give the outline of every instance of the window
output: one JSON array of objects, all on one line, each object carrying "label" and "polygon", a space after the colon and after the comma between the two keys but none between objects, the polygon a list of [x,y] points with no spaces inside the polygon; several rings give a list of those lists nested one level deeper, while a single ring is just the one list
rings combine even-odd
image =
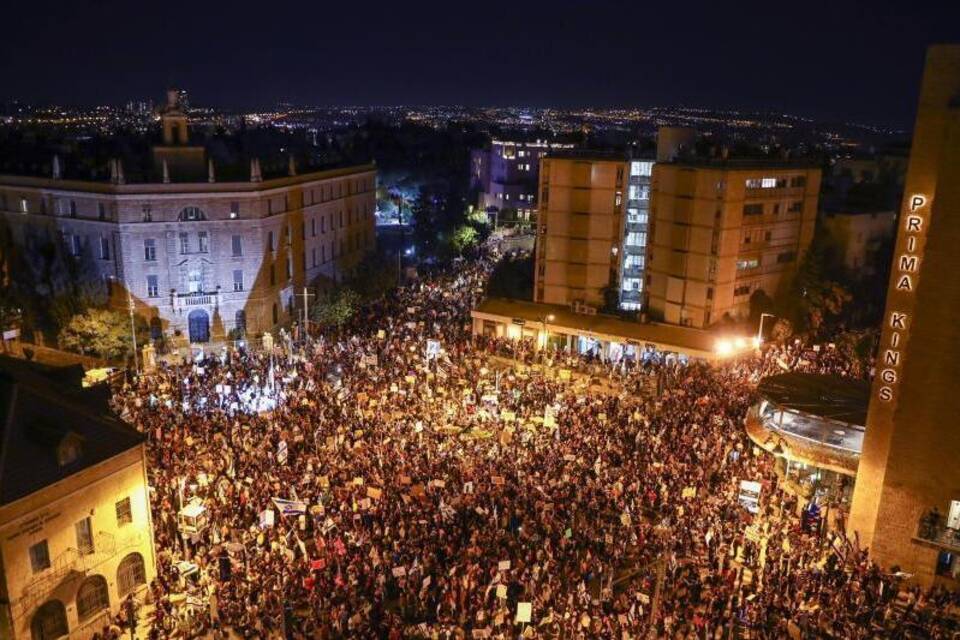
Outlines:
[{"label": "window", "polygon": [[243,270],[233,270],[233,290],[236,292],[240,292],[244,290],[243,277]]},{"label": "window", "polygon": [[316,218],[312,218],[311,221],[311,237],[316,237],[317,233],[316,228]]},{"label": "window", "polygon": [[313,267],[317,267],[317,254],[316,249],[315,247],[311,249],[311,266]]},{"label": "window", "polygon": [[321,245],[321,263],[325,264],[327,262],[326,253],[326,245],[324,244],[325,245]]},{"label": "window", "polygon": [[76,256],[80,256],[82,250],[81,237],[77,234],[71,234],[70,237],[70,249],[71,255]]},{"label": "window", "polygon": [[647,241],[646,232],[640,232],[632,231],[627,234],[625,244],[631,246],[637,246],[639,247],[646,246]]},{"label": "window", "polygon": [[189,253],[189,235],[184,232],[179,233],[180,250],[180,254],[185,254]]},{"label": "window", "polygon": [[99,239],[100,257],[101,260],[110,260],[110,249],[109,238],[102,236],[101,235]]},{"label": "window", "polygon": [[803,201],[793,201],[788,208],[788,212],[795,213],[801,212],[803,208]]},{"label": "window", "polygon": [[124,597],[136,589],[138,586],[146,584],[146,575],[143,557],[138,552],[133,552],[124,557],[118,566],[117,573],[117,586],[120,597]]},{"label": "window", "polygon": [[75,218],[77,217],[77,208],[75,200],[71,200],[69,204],[69,211],[70,217]]},{"label": "window", "polygon": [[755,258],[750,258],[748,259],[741,259],[737,261],[737,270],[746,270],[756,268],[759,266],[759,259]]},{"label": "window", "polygon": [[790,187],[806,187],[806,176],[795,176],[791,178],[790,183]]},{"label": "window", "polygon": [[706,289],[706,299],[712,301],[714,297],[714,290],[711,286]]},{"label": "window", "polygon": [[285,241],[287,246],[291,245],[292,241],[291,225],[285,225]]},{"label": "window", "polygon": [[321,228],[321,233],[325,233],[326,231],[326,218],[322,217],[320,218]]},{"label": "window", "polygon": [[29,213],[29,204],[27,198],[20,198],[20,212],[24,214]]},{"label": "window", "polygon": [[103,610],[109,608],[109,598],[106,580],[102,576],[94,575],[89,577],[82,583],[77,592],[76,600],[78,617],[81,623]]},{"label": "window", "polygon": [[753,203],[749,204],[745,204],[743,208],[743,215],[762,215],[764,211],[764,207],[762,203]]},{"label": "window", "polygon": [[271,252],[275,250],[274,241],[274,236],[273,231],[268,231],[267,242],[267,249]]},{"label": "window", "polygon": [[632,161],[630,175],[633,176],[650,176],[652,173],[653,162]]},{"label": "window", "polygon": [[232,235],[232,256],[238,257],[243,255],[242,244],[242,235]]},{"label": "window", "polygon": [[115,503],[115,509],[117,522],[118,526],[132,523],[133,519],[132,516],[131,501],[129,497],[126,497]]},{"label": "window", "polygon": [[50,567],[50,561],[47,540],[43,540],[29,547],[29,552],[32,571],[35,573],[42,571]]},{"label": "window", "polygon": [[142,222],[152,222],[152,211],[151,206],[145,204],[142,208]]},{"label": "window", "polygon": [[94,553],[94,545],[91,518],[87,517],[75,522],[75,529],[77,548],[81,554],[87,555]]},{"label": "window", "polygon": [[158,275],[147,275],[147,296],[151,298],[155,298],[159,296],[158,279]]},{"label": "window", "polygon": [[207,219],[204,213],[199,207],[189,206],[181,210],[179,217],[179,221],[198,221]]},{"label": "window", "polygon": [[744,296],[749,294],[751,289],[750,285],[742,285],[735,288],[734,291],[734,296],[737,297]]},{"label": "window", "polygon": [[230,204],[229,216],[231,219],[235,219],[239,217],[240,206],[238,201],[232,201]]},{"label": "window", "polygon": [[270,285],[275,285],[276,283],[275,272],[275,265],[271,263],[269,269],[269,279]]},{"label": "window", "polygon": [[98,205],[98,216],[99,220],[106,220],[106,209],[104,203],[100,202]]},{"label": "window", "polygon": [[208,232],[202,231],[198,233],[198,251],[201,253],[207,253],[209,250],[209,237]]},{"label": "window", "polygon": [[156,244],[155,239],[144,239],[144,259],[149,262],[156,261]]},{"label": "window", "polygon": [[285,264],[285,275],[287,280],[291,280],[293,273],[293,260],[291,255],[288,255]]},{"label": "window", "polygon": [[777,178],[756,178],[746,180],[745,183],[747,189],[770,188],[777,188]]}]

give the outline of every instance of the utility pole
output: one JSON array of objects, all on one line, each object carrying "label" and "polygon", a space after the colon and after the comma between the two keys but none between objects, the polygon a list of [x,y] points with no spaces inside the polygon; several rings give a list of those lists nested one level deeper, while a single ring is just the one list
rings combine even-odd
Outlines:
[{"label": "utility pole", "polygon": [[309,292],[308,288],[304,285],[303,291],[301,295],[303,299],[303,320],[304,342],[307,340],[309,333],[308,302],[309,298],[315,295]]},{"label": "utility pole", "polygon": [[133,348],[134,367],[136,372],[139,372],[139,367],[137,351],[138,349],[135,327],[135,317],[134,313],[135,309],[135,304],[131,293],[128,289],[128,306],[131,324],[131,332]]}]

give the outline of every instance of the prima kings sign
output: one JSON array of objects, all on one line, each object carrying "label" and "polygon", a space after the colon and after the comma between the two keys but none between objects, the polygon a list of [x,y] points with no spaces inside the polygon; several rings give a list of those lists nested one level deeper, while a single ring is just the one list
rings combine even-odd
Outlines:
[{"label": "prima kings sign", "polygon": [[924,239],[929,221],[929,203],[926,195],[916,194],[910,197],[907,214],[903,218],[900,233],[902,240],[898,243],[893,265],[892,282],[889,297],[885,331],[882,338],[877,366],[879,379],[878,398],[884,402],[892,402],[896,388],[899,383],[903,349],[910,330],[913,311],[913,300],[921,267]]}]

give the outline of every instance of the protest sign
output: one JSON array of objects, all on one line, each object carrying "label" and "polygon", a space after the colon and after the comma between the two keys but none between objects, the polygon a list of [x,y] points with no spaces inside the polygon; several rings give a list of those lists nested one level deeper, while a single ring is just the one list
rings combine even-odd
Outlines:
[{"label": "protest sign", "polygon": [[518,602],[517,608],[516,619],[516,623],[530,623],[532,618],[532,602]]}]

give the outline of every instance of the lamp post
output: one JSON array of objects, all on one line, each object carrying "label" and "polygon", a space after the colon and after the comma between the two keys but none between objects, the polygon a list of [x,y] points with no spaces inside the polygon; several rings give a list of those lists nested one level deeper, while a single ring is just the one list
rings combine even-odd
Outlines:
[{"label": "lamp post", "polygon": [[134,366],[135,372],[139,372],[139,365],[137,352],[138,348],[135,327],[135,304],[131,293],[128,289],[128,306],[131,324],[131,331],[133,350]]},{"label": "lamp post", "polygon": [[543,343],[542,348],[545,349],[547,345],[548,335],[547,326],[547,322],[552,322],[556,319],[554,314],[548,314],[548,315],[540,317],[540,319],[542,326]]},{"label": "lamp post", "polygon": [[761,313],[757,337],[758,347],[763,341],[763,327],[765,318],[768,317],[774,318],[777,317],[773,314],[767,313]]}]

